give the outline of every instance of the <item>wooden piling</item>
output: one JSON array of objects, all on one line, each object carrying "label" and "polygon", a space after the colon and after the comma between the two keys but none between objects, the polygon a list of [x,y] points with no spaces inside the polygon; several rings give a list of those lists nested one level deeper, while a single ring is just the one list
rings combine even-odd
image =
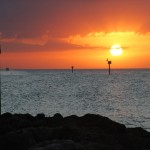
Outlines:
[{"label": "wooden piling", "polygon": [[110,68],[111,70],[110,66],[112,62],[107,59],[107,60],[109,67],[109,76],[110,74]]},{"label": "wooden piling", "polygon": [[71,66],[72,72],[72,74],[74,70],[74,66]]}]

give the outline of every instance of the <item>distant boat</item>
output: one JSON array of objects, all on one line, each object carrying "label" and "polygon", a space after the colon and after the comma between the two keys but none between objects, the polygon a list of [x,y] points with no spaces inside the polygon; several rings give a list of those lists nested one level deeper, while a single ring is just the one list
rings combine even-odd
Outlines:
[{"label": "distant boat", "polygon": [[4,70],[8,71],[11,69],[7,68]]}]

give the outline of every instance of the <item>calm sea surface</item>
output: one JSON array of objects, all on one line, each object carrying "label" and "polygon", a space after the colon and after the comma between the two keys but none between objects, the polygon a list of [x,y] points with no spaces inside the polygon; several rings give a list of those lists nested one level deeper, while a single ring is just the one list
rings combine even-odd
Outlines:
[{"label": "calm sea surface", "polygon": [[128,127],[134,127],[138,126],[142,127],[150,132],[150,70],[149,69],[145,70],[112,70],[112,74],[108,76],[108,70],[77,70],[73,73],[69,70],[38,70],[6,71],[1,71],[1,93],[2,113],[8,112],[15,113],[29,113],[33,115],[40,113],[44,113],[48,116],[51,116],[58,112],[65,116],[73,114],[80,116],[89,113],[99,114],[110,118],[118,122],[123,123]]}]

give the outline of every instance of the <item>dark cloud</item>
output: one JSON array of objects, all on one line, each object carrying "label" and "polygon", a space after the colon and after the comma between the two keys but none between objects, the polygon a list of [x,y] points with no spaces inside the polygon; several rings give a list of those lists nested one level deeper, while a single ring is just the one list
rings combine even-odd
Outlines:
[{"label": "dark cloud", "polygon": [[[149,14],[150,14],[150,0],[138,0],[134,1],[128,0],[124,1],[116,0],[111,1],[109,0],[43,0],[0,0],[0,30],[3,34],[1,35],[4,37],[12,37],[16,36],[21,37],[36,37],[46,33],[48,31],[54,37],[63,37],[75,34],[86,34],[90,32],[99,31],[116,31],[121,30],[126,31],[135,29],[140,32],[149,32],[150,28],[149,24],[150,20]],[[142,25],[137,29],[135,28],[138,23]],[[124,28],[121,26],[125,24]]]},{"label": "dark cloud", "polygon": [[29,44],[17,43],[4,43],[2,47],[2,52],[14,52],[12,53],[17,52],[24,50],[22,51],[27,52],[33,51],[31,52],[36,52],[40,51],[40,52],[44,51],[42,52],[51,51],[51,52],[54,51],[71,50],[81,50],[82,48],[82,50],[86,49],[84,50],[91,49],[99,49],[99,48],[103,49],[106,47],[101,47],[82,45],[71,44],[69,43],[57,41],[51,41],[44,45],[33,45]]}]

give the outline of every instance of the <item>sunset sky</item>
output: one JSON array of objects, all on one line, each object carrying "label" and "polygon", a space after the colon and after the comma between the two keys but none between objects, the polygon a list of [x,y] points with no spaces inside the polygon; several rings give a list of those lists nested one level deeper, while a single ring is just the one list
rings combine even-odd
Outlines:
[{"label": "sunset sky", "polygon": [[[93,69],[97,68],[102,69],[108,67],[106,59],[112,60],[112,68],[150,68],[150,0],[0,0],[0,39],[2,52],[0,58],[2,68],[8,67],[16,69],[67,69],[74,65],[77,69],[89,68]],[[114,44],[118,44],[122,47],[123,51],[122,55],[118,56],[114,56],[110,54],[110,49]]]}]

